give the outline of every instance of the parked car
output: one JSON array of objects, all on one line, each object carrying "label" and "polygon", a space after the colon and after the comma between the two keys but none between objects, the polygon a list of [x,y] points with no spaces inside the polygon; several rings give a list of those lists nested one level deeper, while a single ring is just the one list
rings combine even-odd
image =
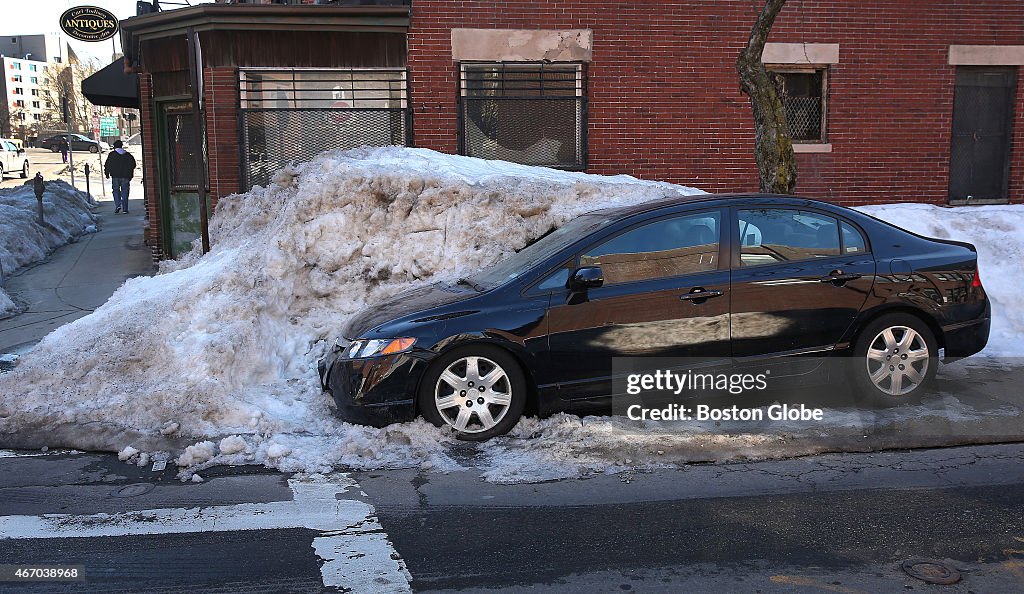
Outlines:
[{"label": "parked car", "polygon": [[8,175],[20,174],[21,178],[28,178],[30,169],[30,165],[29,160],[25,153],[24,149],[20,148],[10,139],[0,139],[0,179]]},{"label": "parked car", "polygon": [[40,145],[45,148],[49,148],[53,152],[59,152],[62,140],[70,137],[72,150],[77,151],[87,151],[93,153],[98,153],[102,151],[110,151],[110,146],[108,143],[94,140],[79,134],[58,134],[40,141]]},{"label": "parked car", "polygon": [[977,250],[968,243],[919,236],[856,211],[814,200],[770,195],[701,195],[595,212],[577,218],[495,266],[452,284],[436,283],[412,290],[356,314],[319,367],[321,383],[343,420],[377,426],[423,416],[438,426],[450,425],[463,439],[483,440],[509,431],[526,409],[542,416],[561,411],[607,410],[612,392],[613,357],[701,357],[729,365],[744,361],[806,361],[842,356],[856,386],[887,403],[905,402],[934,376],[942,348],[947,361],[972,355],[987,344],[991,310],[977,270]]}]

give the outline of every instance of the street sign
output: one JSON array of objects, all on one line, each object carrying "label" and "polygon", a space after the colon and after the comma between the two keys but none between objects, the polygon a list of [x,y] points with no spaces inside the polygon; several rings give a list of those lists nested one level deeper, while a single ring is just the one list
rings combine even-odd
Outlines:
[{"label": "street sign", "polygon": [[110,116],[100,116],[98,125],[100,132],[103,136],[118,136],[120,133],[118,126],[117,118]]}]

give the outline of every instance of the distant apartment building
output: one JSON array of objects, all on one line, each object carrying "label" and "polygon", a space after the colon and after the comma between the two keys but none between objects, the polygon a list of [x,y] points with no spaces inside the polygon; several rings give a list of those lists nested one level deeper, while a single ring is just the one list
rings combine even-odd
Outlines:
[{"label": "distant apartment building", "polygon": [[58,34],[37,34],[33,35],[8,36],[0,37],[0,59],[2,63],[3,77],[0,81],[0,92],[4,101],[3,106],[0,110],[0,131],[4,135],[24,138],[34,134],[42,122],[49,120],[58,99],[53,97],[48,78],[53,72],[50,65],[65,64],[74,59],[65,40]]}]

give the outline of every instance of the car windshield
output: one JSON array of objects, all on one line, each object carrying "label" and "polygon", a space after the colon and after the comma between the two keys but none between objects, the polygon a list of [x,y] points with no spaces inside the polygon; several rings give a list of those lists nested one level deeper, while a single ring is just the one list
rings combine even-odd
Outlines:
[{"label": "car windshield", "polygon": [[491,289],[518,277],[549,256],[573,243],[579,239],[611,223],[615,219],[605,214],[594,213],[581,216],[552,231],[508,258],[486,269],[467,278],[469,282],[484,290]]}]

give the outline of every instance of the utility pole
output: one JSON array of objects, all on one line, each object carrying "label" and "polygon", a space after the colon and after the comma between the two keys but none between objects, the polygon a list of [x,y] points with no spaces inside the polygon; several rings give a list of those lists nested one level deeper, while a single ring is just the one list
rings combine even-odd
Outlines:
[{"label": "utility pole", "polygon": [[71,121],[69,101],[67,94],[65,93],[62,100],[62,109],[63,115],[66,125],[66,137],[68,148],[70,174],[72,187],[75,187],[75,178],[73,152],[73,147],[71,127]]}]

